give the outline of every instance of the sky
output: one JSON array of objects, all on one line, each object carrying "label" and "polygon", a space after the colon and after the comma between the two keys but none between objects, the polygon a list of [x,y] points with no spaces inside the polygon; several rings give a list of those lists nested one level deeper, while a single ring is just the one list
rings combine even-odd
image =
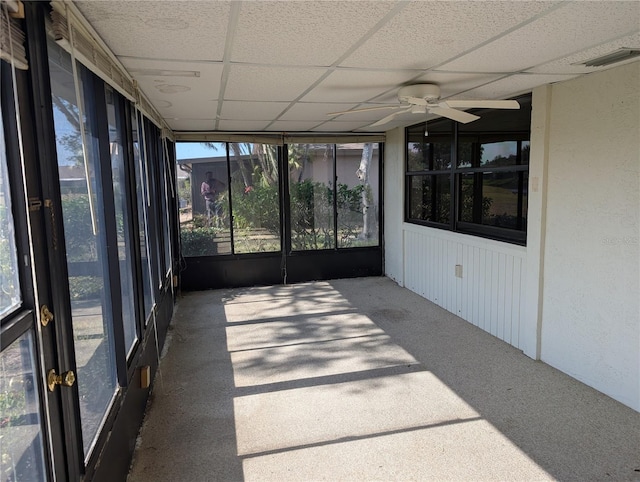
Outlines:
[{"label": "sky", "polygon": [[176,142],[176,155],[177,159],[191,159],[222,156],[226,154],[223,143],[220,143],[220,147],[217,151],[212,149],[199,142]]}]

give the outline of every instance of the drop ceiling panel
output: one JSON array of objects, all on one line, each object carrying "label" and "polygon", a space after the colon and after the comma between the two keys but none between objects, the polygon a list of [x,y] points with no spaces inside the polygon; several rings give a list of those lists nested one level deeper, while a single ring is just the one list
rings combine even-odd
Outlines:
[{"label": "drop ceiling panel", "polygon": [[610,41],[621,34],[637,30],[640,11],[640,2],[619,2],[571,2],[547,15],[519,29],[442,66],[442,70],[451,70],[473,72],[513,72],[537,66],[582,50],[593,45]]},{"label": "drop ceiling panel", "polygon": [[548,9],[555,2],[429,2],[417,1],[410,4],[396,16],[367,42],[359,48],[340,65],[346,66],[390,68],[397,69],[424,69],[435,66],[471,48]]},{"label": "drop ceiling panel", "polygon": [[128,56],[164,59],[203,60],[222,60],[224,51],[230,7],[230,2],[217,1],[211,2],[169,1],[80,1],[75,4],[117,56]]},{"label": "drop ceiling panel", "polygon": [[392,113],[400,105],[396,98],[396,102],[387,106],[388,108],[370,111],[358,112],[359,109],[374,107],[382,107],[381,105],[371,104],[361,104],[357,106],[356,112],[342,114],[335,118],[338,121],[346,121],[367,122],[372,123]]},{"label": "drop ceiling panel", "polygon": [[368,1],[364,2],[342,1],[320,2],[244,2],[241,7],[240,16],[235,34],[233,50],[231,60],[235,62],[248,62],[260,64],[305,65],[327,66],[332,64],[361,37],[370,29],[394,6],[395,2]]},{"label": "drop ceiling panel", "polygon": [[217,130],[226,131],[235,131],[239,132],[246,131],[263,131],[270,122],[271,121],[247,121],[225,120],[219,120]]},{"label": "drop ceiling panel", "polygon": [[225,101],[222,106],[221,117],[228,120],[245,120],[258,119],[267,120],[275,118],[290,105],[288,102],[255,102],[233,101]]},{"label": "drop ceiling panel", "polygon": [[211,119],[167,119],[167,122],[170,128],[175,131],[210,131],[214,130],[215,124],[215,120]]},{"label": "drop ceiling panel", "polygon": [[218,101],[198,101],[193,99],[186,95],[183,99],[178,98],[174,99],[172,104],[168,105],[166,101],[156,101],[154,104],[160,114],[165,118],[173,118],[184,119],[188,118],[197,119],[215,119],[218,106]]},{"label": "drop ceiling panel", "polygon": [[306,103],[298,102],[292,106],[289,110],[280,117],[279,120],[290,121],[312,121],[316,120],[325,121],[330,118],[327,114],[331,112],[342,111],[354,108],[357,104],[327,103]]},{"label": "drop ceiling panel", "polygon": [[[365,130],[364,128],[373,122],[353,121],[330,121],[311,130],[318,132],[350,132],[360,130]],[[377,127],[376,128],[366,129],[366,132],[380,132],[385,130]]]},{"label": "drop ceiling panel", "polygon": [[225,99],[234,100],[259,100],[282,101],[292,101],[299,96],[323,75],[324,69],[275,67],[267,66],[235,65],[231,66],[225,93]]},{"label": "drop ceiling panel", "polygon": [[309,131],[313,128],[319,124],[319,122],[311,121],[274,121],[268,128],[269,131],[286,132],[304,132]]},{"label": "drop ceiling panel", "polygon": [[[589,67],[578,64],[613,52],[621,48],[635,48],[640,49],[640,33],[623,37],[614,41],[605,43],[548,63],[539,66],[529,70],[528,72],[543,73],[568,74],[577,74],[588,73],[600,70],[605,70],[613,66]],[[616,66],[637,60],[637,58],[624,62],[617,63]]]},{"label": "drop ceiling panel", "polygon": [[492,83],[464,93],[459,96],[460,99],[501,99],[532,91],[536,87],[541,85],[564,81],[575,77],[575,75],[526,74],[521,74],[508,77]]},{"label": "drop ceiling panel", "polygon": [[416,72],[398,71],[373,71],[340,69],[333,72],[310,92],[300,100],[306,102],[364,102],[382,94],[398,85],[408,81],[416,76]]}]

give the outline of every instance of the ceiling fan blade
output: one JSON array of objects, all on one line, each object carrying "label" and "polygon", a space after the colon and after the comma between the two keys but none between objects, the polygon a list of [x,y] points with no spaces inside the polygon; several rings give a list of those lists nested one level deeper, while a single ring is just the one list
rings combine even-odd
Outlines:
[{"label": "ceiling fan blade", "polygon": [[519,103],[515,100],[447,100],[443,102],[451,108],[480,108],[503,109],[519,109],[520,107]]},{"label": "ceiling fan blade", "polygon": [[329,116],[345,114],[356,113],[362,112],[379,110],[388,109],[395,109],[401,107],[398,105],[390,105],[386,106],[381,106],[371,107],[359,109],[344,111],[328,113],[325,115]]},{"label": "ceiling fan blade", "polygon": [[406,112],[410,112],[412,108],[412,106],[409,107],[401,110],[400,110],[389,115],[379,120],[368,126],[368,127],[372,127],[379,126],[385,124],[389,122],[401,114]]},{"label": "ceiling fan blade", "polygon": [[450,108],[440,107],[433,107],[429,108],[429,112],[433,114],[439,115],[453,120],[462,123],[467,123],[471,122],[480,118],[479,116],[462,111]]}]

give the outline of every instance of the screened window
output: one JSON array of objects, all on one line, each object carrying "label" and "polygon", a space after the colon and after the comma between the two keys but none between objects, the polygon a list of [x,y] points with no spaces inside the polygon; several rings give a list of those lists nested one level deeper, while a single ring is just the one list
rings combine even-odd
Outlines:
[{"label": "screened window", "polygon": [[[182,255],[186,257],[228,254],[271,253],[282,251],[282,242],[289,243],[291,252],[328,250],[379,246],[380,146],[379,142],[363,143],[287,143],[281,146],[265,143],[241,142],[177,142],[176,147],[177,171],[177,187]],[[281,163],[287,171],[286,180],[280,175]]]},{"label": "screened window", "polygon": [[334,154],[335,150],[333,144],[288,144],[289,173],[289,191],[291,222],[291,246],[294,251],[306,250],[333,249],[335,245],[335,223],[333,199],[333,188],[335,175],[334,168]]},{"label": "screened window", "polygon": [[125,348],[129,354],[137,339],[136,322],[134,271],[132,256],[133,250],[131,243],[132,237],[131,228],[132,224],[130,219],[131,211],[127,197],[127,171],[125,162],[124,143],[125,130],[123,124],[123,106],[122,99],[110,86],[106,86],[105,90],[109,136],[109,141],[114,198],[114,202],[120,279],[120,290],[122,302],[122,317],[125,339]]},{"label": "screened window", "polygon": [[447,120],[430,121],[426,136],[424,123],[406,128],[406,200],[405,217],[406,221],[522,244],[526,243],[531,96],[526,96],[518,99],[522,109],[511,111],[489,110],[478,112],[481,118],[468,124],[460,124]]},{"label": "screened window", "polygon": [[2,158],[0,164],[0,286],[0,317],[15,310],[21,304],[21,299],[15,234],[12,210],[12,203],[9,182],[3,122],[0,116],[0,154]]}]

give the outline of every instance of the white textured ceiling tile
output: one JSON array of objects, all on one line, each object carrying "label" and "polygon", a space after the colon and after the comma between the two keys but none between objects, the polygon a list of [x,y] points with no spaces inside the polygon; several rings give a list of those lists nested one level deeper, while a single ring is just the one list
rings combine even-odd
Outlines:
[{"label": "white textured ceiling tile", "polygon": [[258,100],[281,101],[291,101],[298,97],[322,75],[324,69],[300,68],[285,68],[244,65],[231,65],[224,99],[235,100]]},{"label": "white textured ceiling tile", "polygon": [[259,1],[261,2],[243,2],[237,29],[235,33],[234,45],[231,60],[235,62],[270,63],[296,65],[330,65],[334,62],[385,15],[394,6],[396,2],[368,1],[306,1]]},{"label": "white textured ceiling tile", "polygon": [[157,110],[163,117],[183,119],[183,118],[204,119],[215,119],[218,105],[217,101],[198,102],[191,99],[185,99],[181,100],[177,99],[169,106],[166,105],[166,101],[152,101]]},{"label": "white textured ceiling tile", "polygon": [[218,130],[225,131],[236,131],[240,132],[245,131],[260,131],[264,130],[270,121],[252,121],[220,120],[218,123]]},{"label": "white textured ceiling tile", "polygon": [[331,121],[323,124],[312,129],[312,131],[317,132],[352,132],[360,129],[370,123],[359,121],[361,122],[343,122]]},{"label": "white textured ceiling tile", "polygon": [[501,99],[532,91],[536,87],[542,85],[565,81],[575,77],[575,75],[526,74],[521,74],[508,77],[495,82],[464,93],[456,97],[460,99]]},{"label": "white textured ceiling tile", "polygon": [[269,131],[288,132],[303,132],[311,130],[314,127],[318,125],[321,121],[275,121],[270,125],[268,129]]},{"label": "white textured ceiling tile", "polygon": [[300,100],[307,102],[364,102],[382,94],[398,85],[407,82],[414,77],[417,73],[404,71],[392,72],[339,69],[333,72],[310,92]]},{"label": "white textured ceiling tile", "polygon": [[538,66],[527,72],[541,73],[574,74],[590,73],[595,71],[604,70],[630,62],[639,60],[636,58],[629,61],[617,63],[613,65],[598,67],[589,67],[579,64],[586,61],[605,55],[612,53],[621,48],[633,48],[640,49],[640,32],[611,42],[605,43],[548,63]]},{"label": "white textured ceiling tile", "polygon": [[255,119],[268,120],[276,117],[289,106],[289,102],[263,102],[225,101],[222,106],[221,117],[226,120],[248,120]]},{"label": "white textured ceiling tile", "polygon": [[387,106],[388,108],[370,111],[358,112],[359,109],[374,107],[380,107],[380,105],[370,104],[362,104],[357,107],[354,112],[338,115],[335,119],[341,122],[365,122],[372,123],[394,112],[398,108],[400,108],[400,104],[397,101]]},{"label": "white textured ceiling tile", "polygon": [[209,131],[214,130],[215,120],[211,119],[201,120],[203,119],[165,119],[170,128],[175,131]]},{"label": "white textured ceiling tile", "polygon": [[358,104],[330,103],[306,103],[298,102],[282,116],[278,119],[285,121],[313,121],[318,119],[327,120],[331,117],[326,115],[331,112],[342,111],[353,108]]},{"label": "white textured ceiling tile", "polygon": [[515,72],[534,67],[583,49],[591,45],[606,42],[626,32],[630,32],[639,28],[640,16],[640,2],[597,1],[599,2],[571,2],[547,15],[470,53],[440,67],[444,70],[451,70],[471,72]]},{"label": "white textured ceiling tile", "polygon": [[417,1],[412,3],[391,20],[340,65],[346,66],[363,67],[425,69],[439,64],[471,48],[548,9],[554,2],[516,2],[512,1],[462,2]]},{"label": "white textured ceiling tile", "polygon": [[168,59],[215,60],[222,60],[225,46],[230,7],[230,2],[216,1],[81,1],[75,2],[79,9],[116,55]]}]

